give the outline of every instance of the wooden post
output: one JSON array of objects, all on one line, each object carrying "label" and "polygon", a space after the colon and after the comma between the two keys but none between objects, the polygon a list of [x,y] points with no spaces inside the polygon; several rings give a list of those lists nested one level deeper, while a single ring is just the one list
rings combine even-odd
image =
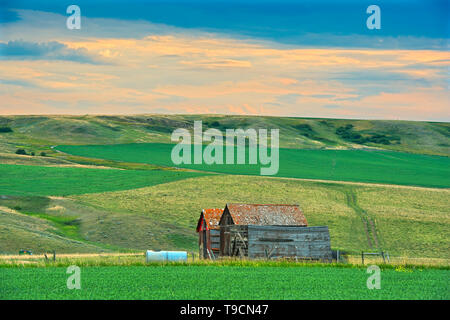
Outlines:
[{"label": "wooden post", "polygon": [[339,263],[340,257],[340,252],[338,248],[337,253],[337,263]]},{"label": "wooden post", "polygon": [[57,251],[53,250],[53,261],[56,261],[56,252]]},{"label": "wooden post", "polygon": [[362,261],[362,265],[364,265],[364,253],[362,250],[361,255]]},{"label": "wooden post", "polygon": [[381,253],[383,260],[384,265],[386,263],[385,256],[383,251],[381,251]]}]

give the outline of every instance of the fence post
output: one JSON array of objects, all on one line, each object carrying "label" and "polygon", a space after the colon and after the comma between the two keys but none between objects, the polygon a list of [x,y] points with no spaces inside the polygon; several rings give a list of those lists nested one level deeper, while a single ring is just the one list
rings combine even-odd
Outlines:
[{"label": "fence post", "polygon": [[337,263],[339,263],[340,259],[340,252],[338,248],[337,253]]},{"label": "fence post", "polygon": [[381,253],[383,260],[384,265],[386,263],[385,256],[383,251],[381,251]]},{"label": "fence post", "polygon": [[361,255],[362,261],[362,265],[364,265],[364,253],[362,250]]},{"label": "fence post", "polygon": [[53,261],[56,261],[56,252],[57,251],[53,250]]}]

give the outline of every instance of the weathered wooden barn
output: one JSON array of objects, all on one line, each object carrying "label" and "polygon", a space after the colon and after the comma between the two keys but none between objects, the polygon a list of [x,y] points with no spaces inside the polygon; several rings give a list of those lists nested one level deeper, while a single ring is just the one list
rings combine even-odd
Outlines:
[{"label": "weathered wooden barn", "polygon": [[199,253],[200,257],[207,258],[217,258],[219,254],[220,238],[220,231],[219,222],[224,210],[225,209],[212,208],[208,209],[202,209],[198,222],[196,231],[198,232],[199,236]]},{"label": "weathered wooden barn", "polygon": [[199,235],[199,252],[201,257],[210,259],[222,256],[233,256],[253,258],[277,258],[310,259],[326,261],[331,261],[332,257],[328,227],[324,226],[309,227],[306,219],[298,205],[258,204],[227,204],[224,209],[203,209],[197,224],[197,231]]},{"label": "weathered wooden barn", "polygon": [[328,227],[324,226],[316,227],[307,227],[307,221],[298,205],[227,204],[219,222],[220,230],[220,256],[236,256],[252,258],[284,258],[309,259],[331,261],[332,257]]}]

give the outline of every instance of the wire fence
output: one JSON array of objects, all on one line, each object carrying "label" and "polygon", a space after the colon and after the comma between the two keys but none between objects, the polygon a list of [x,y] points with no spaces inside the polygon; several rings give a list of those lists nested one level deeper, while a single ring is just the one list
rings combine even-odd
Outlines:
[{"label": "wire fence", "polygon": [[390,255],[388,252],[383,252],[383,254],[380,252],[363,252],[365,253],[353,254],[348,254],[343,257],[341,257],[341,261],[336,261],[339,262],[354,264],[362,264],[366,265],[371,264],[379,264],[402,265],[407,265],[430,266],[450,266],[450,259],[442,258],[421,257],[401,256]]}]

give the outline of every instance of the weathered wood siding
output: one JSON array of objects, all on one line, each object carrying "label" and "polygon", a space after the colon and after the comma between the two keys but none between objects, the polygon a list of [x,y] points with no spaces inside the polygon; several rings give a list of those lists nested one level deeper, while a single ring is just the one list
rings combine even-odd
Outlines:
[{"label": "weathered wood siding", "polygon": [[223,213],[219,222],[219,225],[223,226],[230,225],[234,225],[233,219],[230,213],[227,208],[225,208]]},{"label": "weathered wood siding", "polygon": [[305,259],[331,260],[332,257],[328,227],[324,226],[308,227],[282,226],[266,226],[248,225],[248,258],[278,258],[289,257]]},{"label": "weathered wood siding", "polygon": [[209,247],[212,252],[216,258],[218,257],[220,248],[220,230],[216,229],[212,229],[210,230],[209,231]]},{"label": "weathered wood siding", "polygon": [[248,225],[228,225],[226,226],[220,226],[220,256],[248,256]]}]

